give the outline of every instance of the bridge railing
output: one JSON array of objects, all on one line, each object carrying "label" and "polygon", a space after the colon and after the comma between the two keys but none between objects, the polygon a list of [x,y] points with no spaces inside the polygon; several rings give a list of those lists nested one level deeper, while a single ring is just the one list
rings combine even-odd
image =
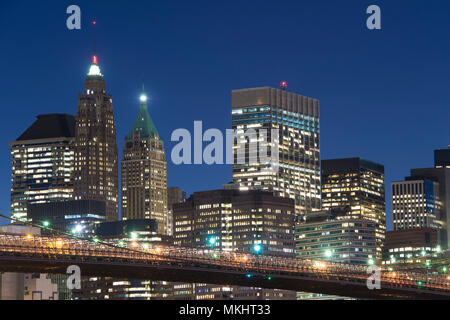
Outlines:
[{"label": "bridge railing", "polygon": [[[210,250],[175,247],[158,247],[150,249],[137,249],[117,247],[106,243],[100,243],[79,239],[60,237],[47,237],[43,236],[0,234],[0,254],[6,254],[26,256],[44,256],[48,259],[86,259],[99,258],[111,261],[124,260],[131,262],[147,264],[169,264],[176,263],[188,266],[200,266],[206,268],[213,268],[230,269],[251,274],[273,275],[278,274],[319,278],[334,280],[365,282],[368,278],[367,267],[343,264],[326,261],[316,261],[305,259],[285,258],[249,255],[237,252],[227,252]],[[382,272],[381,282],[390,286],[405,286],[444,290],[449,290],[449,279],[444,275],[415,272],[397,271],[393,272]]]}]

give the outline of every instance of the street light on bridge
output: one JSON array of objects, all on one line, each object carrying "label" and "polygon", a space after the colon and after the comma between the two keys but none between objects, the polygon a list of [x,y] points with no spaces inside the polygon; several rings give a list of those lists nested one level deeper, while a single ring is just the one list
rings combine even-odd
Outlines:
[{"label": "street light on bridge", "polygon": [[257,255],[261,254],[262,252],[262,246],[259,244],[254,244],[252,248],[253,253]]},{"label": "street light on bridge", "polygon": [[217,238],[214,236],[210,236],[207,240],[208,244],[211,246],[215,246],[217,243]]}]

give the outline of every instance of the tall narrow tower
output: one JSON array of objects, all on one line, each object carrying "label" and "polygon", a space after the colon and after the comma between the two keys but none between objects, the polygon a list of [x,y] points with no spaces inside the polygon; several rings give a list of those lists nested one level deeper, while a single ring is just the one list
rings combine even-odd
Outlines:
[{"label": "tall narrow tower", "polygon": [[136,119],[132,128],[125,140],[121,165],[122,199],[122,217],[124,220],[131,219],[156,219],[158,222],[158,232],[162,234],[168,234],[167,179],[167,166],[163,142],[157,131],[151,118],[148,112],[147,101],[147,97],[143,87],[140,99],[140,109]]},{"label": "tall narrow tower", "polygon": [[104,78],[98,65],[97,56],[94,55],[92,64],[85,82],[84,93],[79,95],[75,139],[75,146],[74,191],[75,199],[98,200],[106,202],[106,212],[107,220],[111,221],[118,220],[118,154],[116,140],[116,132],[112,102],[112,96],[107,94]]}]

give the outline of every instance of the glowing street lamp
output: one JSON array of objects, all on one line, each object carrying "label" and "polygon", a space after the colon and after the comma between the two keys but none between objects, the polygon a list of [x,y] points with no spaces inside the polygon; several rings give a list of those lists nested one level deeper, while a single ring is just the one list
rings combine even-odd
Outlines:
[{"label": "glowing street lamp", "polygon": [[83,230],[83,226],[79,224],[77,224],[73,229],[73,233],[76,234],[80,234]]},{"label": "glowing street lamp", "polygon": [[48,228],[50,226],[50,222],[48,221],[43,221],[43,223],[42,223],[45,228]]},{"label": "glowing street lamp", "polygon": [[207,241],[210,246],[215,246],[217,242],[217,238],[214,236],[212,236],[208,238]]},{"label": "glowing street lamp", "polygon": [[262,251],[262,246],[259,244],[254,244],[252,248],[253,253],[256,254],[260,254]]},{"label": "glowing street lamp", "polygon": [[332,251],[331,250],[327,250],[325,251],[325,255],[327,258],[331,258],[332,256]]}]

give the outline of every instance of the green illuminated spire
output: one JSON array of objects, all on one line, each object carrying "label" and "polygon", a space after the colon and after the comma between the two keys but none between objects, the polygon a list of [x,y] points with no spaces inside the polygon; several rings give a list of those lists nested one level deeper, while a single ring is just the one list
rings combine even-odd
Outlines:
[{"label": "green illuminated spire", "polygon": [[148,112],[147,100],[147,96],[145,92],[144,83],[142,86],[142,92],[140,98],[140,109],[138,115],[130,132],[128,136],[127,135],[127,140],[133,140],[133,134],[140,132],[141,134],[141,139],[146,139],[150,136],[152,140],[155,140],[155,135],[159,136],[155,126]]}]

